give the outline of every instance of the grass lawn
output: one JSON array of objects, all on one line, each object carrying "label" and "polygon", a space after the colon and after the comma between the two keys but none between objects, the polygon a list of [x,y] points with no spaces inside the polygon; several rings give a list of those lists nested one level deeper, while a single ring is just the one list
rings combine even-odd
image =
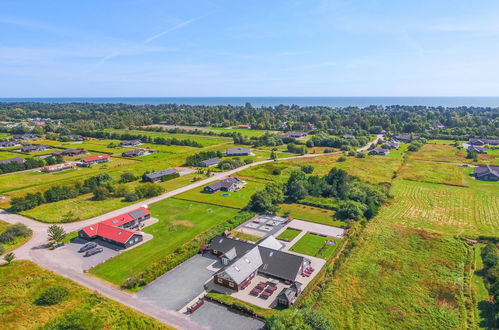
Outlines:
[{"label": "grass lawn", "polygon": [[477,244],[475,251],[475,272],[472,278],[472,284],[474,292],[476,298],[475,311],[476,322],[479,328],[484,329],[494,329],[495,309],[493,304],[489,302],[489,294],[484,282],[483,278],[480,274],[480,272],[483,268],[483,263],[481,255],[481,250],[484,245],[482,244]]},{"label": "grass lawn", "polygon": [[[10,265],[0,266],[0,297],[2,297],[0,305],[0,322],[2,329],[45,329],[56,325],[63,320],[69,322],[69,317],[74,316],[82,324],[92,325],[92,329],[172,329],[154,320],[110,299],[104,297],[81,286],[72,281],[45,270],[31,261],[22,261],[14,261]],[[43,290],[54,285],[66,287],[69,291],[69,296],[61,303],[51,306],[37,306],[34,302]],[[73,319],[70,323],[75,324]]]},{"label": "grass lawn", "polygon": [[286,229],[276,238],[281,239],[287,241],[291,241],[302,232],[299,230],[289,228]]},{"label": "grass lawn", "polygon": [[[247,180],[245,187],[238,191],[234,192],[223,192],[221,191],[213,193],[206,193],[202,192],[205,186],[193,189],[184,193],[177,195],[175,198],[213,204],[235,208],[244,208],[248,203],[252,195],[256,192],[264,189],[265,184],[259,181],[252,180],[252,181]],[[228,196],[223,196],[224,194],[228,194]]]},{"label": "grass lawn", "polygon": [[0,148],[0,160],[4,160],[9,159],[16,157],[28,158],[32,158],[30,157],[20,153],[15,153],[10,151],[2,150]]},{"label": "grass lawn", "polygon": [[149,205],[152,216],[159,219],[158,223],[145,228],[144,231],[155,236],[152,240],[119,255],[92,269],[91,273],[110,282],[119,285],[127,278],[134,274],[139,273],[152,263],[171,253],[182,244],[189,241],[197,235],[235,216],[240,210],[225,207],[176,199],[177,198],[169,198],[159,202]]},{"label": "grass lawn", "polygon": [[[7,244],[5,243],[0,244],[1,245],[2,245],[4,249],[4,253],[2,254],[6,254],[13,250],[14,250],[19,247],[26,243],[31,237],[33,235],[30,235],[26,237],[18,237],[11,242]],[[0,234],[4,232],[10,225],[9,223],[0,220]]]},{"label": "grass lawn", "polygon": [[390,204],[382,208],[380,214],[389,222],[436,230],[448,234],[475,236],[479,235],[494,236],[499,235],[499,195],[497,191],[498,185],[494,182],[482,182],[473,180],[468,187],[457,187],[445,185],[402,180],[397,180],[393,185],[391,191],[394,197]]},{"label": "grass lawn", "polygon": [[312,203],[327,208],[337,208],[338,204],[337,200],[331,197],[327,198],[323,197],[318,197],[309,195],[299,202],[304,204],[308,203]]},{"label": "grass lawn", "polygon": [[299,253],[322,258],[327,259],[332,256],[337,246],[337,243],[333,245],[326,245],[326,241],[333,241],[338,242],[339,240],[329,237],[324,237],[310,233],[307,233],[293,245],[290,250]]},{"label": "grass lawn", "polygon": [[303,220],[332,226],[341,227],[344,225],[344,222],[333,219],[334,211],[315,207],[301,204],[294,203],[292,204],[279,204],[280,208],[279,215],[283,215],[288,211],[291,218]]},{"label": "grass lawn", "polygon": [[233,230],[232,229],[231,234],[232,236],[236,238],[242,239],[247,241],[256,242],[262,239],[262,237],[249,234],[240,232],[241,231]]},{"label": "grass lawn", "polygon": [[410,159],[398,174],[399,178],[409,180],[434,183],[439,183],[460,186],[468,186],[469,176],[465,169],[457,165],[441,163],[436,163],[428,161],[419,161]]},{"label": "grass lawn", "polygon": [[[21,212],[21,214],[43,222],[54,223],[61,222],[67,213],[72,212],[75,217],[74,221],[82,220],[94,217],[141,201],[130,202],[126,202],[121,198],[111,198],[101,201],[96,201],[92,200],[92,194],[85,194],[72,199],[64,200],[53,203],[43,204],[33,209]],[[194,173],[156,184],[163,186],[167,191],[176,189],[191,183]],[[131,190],[142,183],[136,181],[127,184]]]}]

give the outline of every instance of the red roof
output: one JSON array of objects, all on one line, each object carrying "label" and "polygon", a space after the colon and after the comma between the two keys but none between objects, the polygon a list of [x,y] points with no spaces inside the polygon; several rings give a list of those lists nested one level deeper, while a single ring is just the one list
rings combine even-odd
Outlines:
[{"label": "red roof", "polygon": [[138,211],[143,211],[147,215],[151,214],[149,210],[143,207],[126,213],[83,228],[82,230],[90,237],[98,236],[122,243],[126,243],[136,232],[131,230],[125,229],[118,227],[136,219],[137,218],[132,215]]},{"label": "red roof", "polygon": [[100,155],[89,157],[82,159],[82,161],[87,162],[98,161],[96,160],[106,159],[110,158],[110,156],[106,154],[104,155]]}]

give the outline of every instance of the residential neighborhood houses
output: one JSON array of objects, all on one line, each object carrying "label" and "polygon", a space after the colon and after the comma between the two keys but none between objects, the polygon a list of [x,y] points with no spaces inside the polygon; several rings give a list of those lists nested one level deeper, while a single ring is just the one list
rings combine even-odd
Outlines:
[{"label": "residential neighborhood houses", "polygon": [[480,165],[476,167],[475,166],[472,176],[476,178],[475,179],[479,180],[490,181],[499,181],[499,166],[484,165]]},{"label": "residential neighborhood houses", "polygon": [[478,146],[476,145],[468,145],[467,150],[467,151],[472,152],[476,152],[482,154],[486,154],[488,150],[487,148]]},{"label": "residential neighborhood houses", "polygon": [[288,138],[300,138],[304,137],[308,135],[309,134],[305,132],[295,131],[289,131],[284,134],[283,137]]},{"label": "residential neighborhood houses", "polygon": [[51,148],[51,147],[47,145],[31,144],[26,144],[28,145],[24,145],[21,149],[21,152],[25,153],[38,152],[47,150]]},{"label": "residential neighborhood houses", "polygon": [[246,148],[236,147],[232,148],[227,148],[226,151],[226,156],[248,156],[252,154],[250,150],[251,149]]},{"label": "residential neighborhood houses", "polygon": [[388,155],[390,151],[391,150],[380,148],[375,148],[369,151],[370,156],[371,155]]},{"label": "residential neighborhood houses", "polygon": [[180,174],[178,170],[177,169],[169,168],[171,169],[166,169],[150,173],[146,173],[144,176],[144,181],[156,182],[160,182],[163,181],[168,178],[178,177]]},{"label": "residential neighborhood houses", "polygon": [[65,163],[59,164],[44,166],[41,170],[42,172],[51,173],[58,172],[69,169],[72,169],[76,167],[76,164],[74,163],[67,163],[69,162]]},{"label": "residential neighborhood houses", "polygon": [[239,178],[234,177],[231,177],[224,179],[209,185],[204,188],[203,191],[207,193],[213,193],[219,191],[232,192],[237,191],[243,188],[246,183],[246,182],[239,179]]},{"label": "residential neighborhood houses", "polygon": [[480,146],[485,145],[492,145],[496,146],[499,145],[499,139],[486,139],[470,138],[469,140],[469,144],[474,145]]},{"label": "residential neighborhood houses", "polygon": [[0,141],[0,148],[4,148],[15,147],[21,145],[16,141]]},{"label": "residential neighborhood houses", "polygon": [[393,138],[396,140],[400,142],[409,143],[415,140],[419,139],[419,136],[411,135],[401,134],[403,135],[397,135]]},{"label": "residential neighborhood houses", "polygon": [[128,248],[142,241],[144,236],[141,233],[136,231],[144,221],[150,218],[150,212],[145,206],[132,211],[103,221],[83,228],[78,232],[78,236],[86,240],[100,239],[118,246],[122,248]]},{"label": "residential neighborhood houses", "polygon": [[83,159],[79,162],[79,165],[83,167],[88,167],[92,165],[106,162],[110,161],[110,156],[106,154],[102,155],[100,155],[88,157]]},{"label": "residential neighborhood houses", "polygon": [[38,135],[29,133],[24,133],[26,134],[16,134],[12,137],[17,140],[31,140],[38,139],[39,137]]},{"label": "residential neighborhood houses", "polygon": [[15,163],[22,164],[26,162],[27,161],[23,158],[19,157],[15,157],[13,158],[2,160],[0,160],[0,164],[8,164]]},{"label": "residential neighborhood houses", "polygon": [[399,143],[395,142],[397,141],[389,140],[391,141],[387,141],[382,144],[382,148],[385,149],[398,149],[399,147]]}]

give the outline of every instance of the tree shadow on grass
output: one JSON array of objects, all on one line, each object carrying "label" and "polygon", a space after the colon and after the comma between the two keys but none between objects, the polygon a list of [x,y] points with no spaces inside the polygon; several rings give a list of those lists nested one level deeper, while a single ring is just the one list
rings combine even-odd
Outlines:
[{"label": "tree shadow on grass", "polygon": [[496,313],[494,304],[488,301],[483,300],[485,301],[482,301],[478,302],[478,307],[480,315],[482,321],[478,324],[480,328],[489,329],[497,329],[496,318]]}]

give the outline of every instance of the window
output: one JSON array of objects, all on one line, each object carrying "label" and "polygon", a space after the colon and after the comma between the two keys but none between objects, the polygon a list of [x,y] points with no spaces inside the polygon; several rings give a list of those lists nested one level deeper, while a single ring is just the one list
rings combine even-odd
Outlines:
[{"label": "window", "polygon": [[234,283],[233,282],[229,282],[229,285],[232,289],[234,287]]},{"label": "window", "polygon": [[222,283],[222,279],[221,278],[217,278],[217,281],[218,283]]}]

